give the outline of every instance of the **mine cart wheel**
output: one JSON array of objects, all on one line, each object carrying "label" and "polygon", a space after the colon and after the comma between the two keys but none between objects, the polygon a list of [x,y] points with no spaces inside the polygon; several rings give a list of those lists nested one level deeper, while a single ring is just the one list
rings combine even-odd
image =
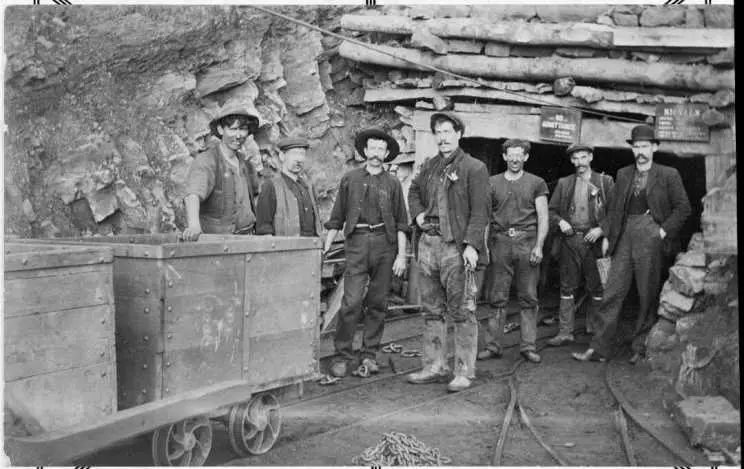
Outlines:
[{"label": "mine cart wheel", "polygon": [[152,442],[152,453],[154,464],[158,466],[200,466],[204,464],[212,448],[213,434],[210,420],[203,416],[188,419],[162,427],[153,433]]},{"label": "mine cart wheel", "polygon": [[263,454],[269,451],[278,438],[281,428],[281,418],[278,401],[271,393],[253,397],[248,403],[243,403],[232,407],[229,414],[228,433],[232,449],[241,457]]}]

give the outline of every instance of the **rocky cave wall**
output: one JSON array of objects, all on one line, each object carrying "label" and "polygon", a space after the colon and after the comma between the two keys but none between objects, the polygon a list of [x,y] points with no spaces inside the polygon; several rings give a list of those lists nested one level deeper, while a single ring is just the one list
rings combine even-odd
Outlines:
[{"label": "rocky cave wall", "polygon": [[[304,135],[312,140],[307,171],[315,184],[321,207],[321,217],[327,219],[340,175],[354,163],[353,133],[369,125],[395,126],[397,121],[393,112],[362,107],[360,84],[349,80],[349,64],[333,53],[340,41],[248,7],[236,6],[193,7],[107,6],[34,7],[12,6],[5,11],[5,119],[7,130],[4,146],[5,236],[41,237],[160,232],[183,228],[184,214],[182,201],[185,178],[195,152],[193,133],[206,126],[205,112],[227,101],[251,101],[260,113],[262,128],[246,145],[247,158],[267,171],[276,154],[275,142],[283,135]],[[339,31],[338,17],[360,7],[305,8],[287,5],[276,10],[311,23]]]}]

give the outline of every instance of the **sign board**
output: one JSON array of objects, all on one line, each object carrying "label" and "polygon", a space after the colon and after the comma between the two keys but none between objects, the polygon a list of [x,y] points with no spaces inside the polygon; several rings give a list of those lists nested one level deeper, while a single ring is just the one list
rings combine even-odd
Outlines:
[{"label": "sign board", "polygon": [[578,143],[580,139],[582,117],[582,113],[578,110],[555,107],[542,107],[541,110],[539,135],[542,140],[570,143]]},{"label": "sign board", "polygon": [[659,140],[708,142],[710,138],[709,128],[701,119],[702,114],[708,109],[708,105],[704,104],[658,104],[656,108],[655,131],[656,136]]}]

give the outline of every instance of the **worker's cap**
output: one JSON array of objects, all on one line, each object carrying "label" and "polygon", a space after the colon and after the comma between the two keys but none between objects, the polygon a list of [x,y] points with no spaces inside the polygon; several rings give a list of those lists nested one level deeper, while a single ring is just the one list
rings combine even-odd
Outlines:
[{"label": "worker's cap", "polygon": [[220,120],[226,117],[233,116],[246,116],[251,123],[251,133],[255,132],[260,127],[260,120],[257,110],[252,106],[245,103],[231,103],[222,106],[212,113],[212,117],[210,123],[210,127],[215,134],[216,127]]},{"label": "worker's cap", "polygon": [[455,114],[451,112],[437,112],[431,115],[430,122],[430,127],[432,132],[434,132],[435,123],[440,120],[443,119],[450,121],[454,127],[455,131],[461,131],[464,136],[465,130],[465,126],[462,120]]},{"label": "worker's cap", "polygon": [[286,151],[293,148],[309,148],[309,142],[306,138],[300,137],[287,137],[280,139],[277,145],[281,151]]},{"label": "worker's cap", "polygon": [[371,138],[387,141],[388,157],[383,161],[387,163],[392,161],[399,154],[400,150],[398,142],[391,136],[379,128],[369,128],[358,133],[355,138],[355,148],[360,155],[366,159],[366,156],[364,150],[367,144],[367,140]]},{"label": "worker's cap", "polygon": [[569,146],[566,150],[566,155],[571,156],[574,152],[581,151],[586,151],[593,154],[593,147],[589,146],[590,145],[574,143]]},{"label": "worker's cap", "polygon": [[632,129],[631,134],[631,138],[626,141],[631,145],[632,145],[634,141],[649,141],[658,144],[659,140],[656,138],[654,130],[651,126],[644,124],[636,126]]}]

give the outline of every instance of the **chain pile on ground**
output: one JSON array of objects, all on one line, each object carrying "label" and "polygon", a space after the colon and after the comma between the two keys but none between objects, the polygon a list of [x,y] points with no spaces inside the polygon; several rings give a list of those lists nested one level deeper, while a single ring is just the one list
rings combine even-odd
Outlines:
[{"label": "chain pile on ground", "polygon": [[435,466],[448,465],[452,462],[450,458],[441,455],[438,448],[431,449],[414,437],[400,432],[385,433],[378,444],[368,448],[360,455],[352,458],[352,464],[359,466]]}]

